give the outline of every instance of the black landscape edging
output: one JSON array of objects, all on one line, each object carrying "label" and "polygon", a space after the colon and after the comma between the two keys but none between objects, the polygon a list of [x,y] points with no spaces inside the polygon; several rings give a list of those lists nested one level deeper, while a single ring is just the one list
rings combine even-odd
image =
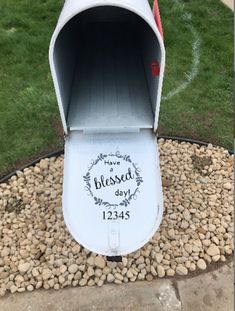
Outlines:
[{"label": "black landscape edging", "polygon": [[17,171],[22,171],[26,168],[33,166],[34,166],[43,159],[48,158],[57,157],[63,154],[64,150],[63,149],[59,149],[61,150],[54,151],[48,154],[43,155],[40,157],[32,161],[16,170],[6,175],[1,178],[0,179],[0,183],[4,183],[5,182],[13,176],[16,175]]},{"label": "black landscape edging", "polygon": [[[26,168],[33,166],[34,166],[43,159],[47,158],[56,157],[57,157],[63,154],[64,153],[64,149],[62,149],[46,154],[34,160],[22,167],[0,178],[0,183],[3,183],[10,179],[12,176],[16,175],[17,171],[22,171]],[[209,142],[205,142],[192,139],[188,138],[171,136],[166,136],[162,135],[164,136],[158,136],[158,139],[162,139],[175,141],[182,142],[187,142],[192,144],[196,144],[200,146],[208,146]],[[235,153],[231,150],[227,150],[230,154],[234,154]],[[215,147],[219,147],[221,146],[212,145]]]}]

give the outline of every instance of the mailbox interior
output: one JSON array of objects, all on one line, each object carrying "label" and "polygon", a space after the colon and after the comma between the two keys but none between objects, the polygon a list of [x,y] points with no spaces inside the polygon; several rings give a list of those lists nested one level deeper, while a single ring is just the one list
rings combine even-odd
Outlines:
[{"label": "mailbox interior", "polygon": [[151,65],[156,59],[161,65],[161,50],[155,33],[145,20],[134,13],[122,8],[106,6],[104,7],[94,7],[76,15],[63,27],[58,36],[54,46],[53,60],[58,82],[62,104],[62,108],[66,121],[68,130],[80,130],[89,132],[128,131],[153,128],[155,115],[159,76],[152,76]]}]

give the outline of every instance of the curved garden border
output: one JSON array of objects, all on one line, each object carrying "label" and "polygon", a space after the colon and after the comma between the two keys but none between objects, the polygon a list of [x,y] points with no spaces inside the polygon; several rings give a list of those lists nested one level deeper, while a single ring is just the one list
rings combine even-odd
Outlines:
[{"label": "curved garden border", "polygon": [[[52,152],[49,153],[41,156],[32,161],[16,170],[0,178],[0,183],[4,183],[5,182],[9,179],[16,174],[17,171],[21,171],[31,166],[34,166],[43,159],[46,158],[57,157],[63,154],[64,153],[64,149],[59,149],[59,150]],[[192,144],[196,144],[202,146],[208,146],[209,142],[199,141],[201,140],[196,140],[189,138],[180,137],[174,136],[167,136],[161,135],[163,136],[158,136],[158,139],[162,139],[176,141],[183,142],[187,142]],[[234,154],[235,153],[231,150],[227,150],[230,154]],[[214,147],[222,147],[213,144]]]}]

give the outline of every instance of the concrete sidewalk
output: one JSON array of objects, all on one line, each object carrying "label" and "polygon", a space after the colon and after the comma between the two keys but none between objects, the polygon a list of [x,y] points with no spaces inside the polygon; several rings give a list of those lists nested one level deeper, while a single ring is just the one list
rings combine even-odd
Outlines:
[{"label": "concrete sidewalk", "polygon": [[232,0],[222,0],[222,2],[226,5],[232,10],[234,11],[234,1]]},{"label": "concrete sidewalk", "polygon": [[16,294],[12,294],[0,299],[0,311],[7,311],[88,311],[92,310],[107,311],[123,310],[144,311],[233,311],[233,273],[232,262],[215,271],[202,274],[192,278],[170,279],[160,279],[150,282],[137,282],[132,284],[114,285],[106,285],[100,288],[96,287],[70,288],[57,291],[52,290],[50,291],[40,290],[30,293]]}]

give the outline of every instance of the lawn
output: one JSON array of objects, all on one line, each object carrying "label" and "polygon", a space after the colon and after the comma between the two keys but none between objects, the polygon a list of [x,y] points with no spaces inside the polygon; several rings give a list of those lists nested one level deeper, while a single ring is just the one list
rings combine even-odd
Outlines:
[{"label": "lawn", "polygon": [[[233,91],[233,13],[217,0],[159,0],[163,24],[167,57],[167,62],[160,116],[159,134],[189,137],[206,141],[221,145],[231,149],[233,140],[233,111],[232,107]],[[0,175],[4,174],[27,160],[47,151],[58,149],[63,146],[59,115],[48,64],[48,50],[49,42],[64,0],[44,0],[31,2],[24,0],[19,1],[13,0],[4,1],[0,0],[0,130]]]}]

